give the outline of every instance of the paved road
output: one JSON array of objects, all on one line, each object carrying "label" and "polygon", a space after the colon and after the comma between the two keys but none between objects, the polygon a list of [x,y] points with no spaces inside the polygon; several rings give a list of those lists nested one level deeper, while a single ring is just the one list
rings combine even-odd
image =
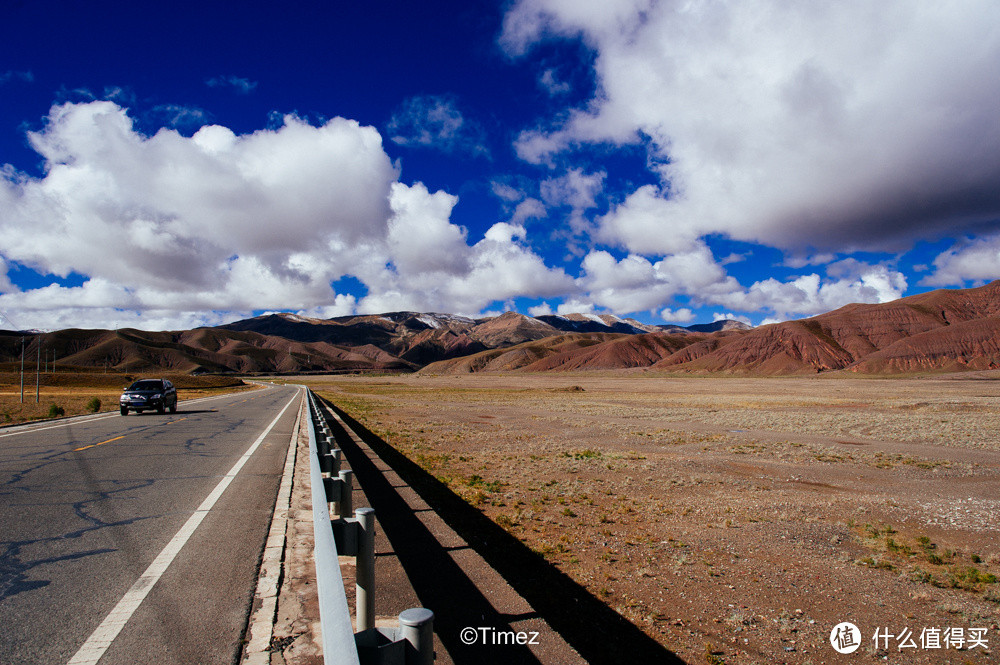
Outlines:
[{"label": "paved road", "polygon": [[67,663],[107,617],[161,553],[268,427],[274,425],[219,497],[100,659],[100,663],[229,663],[237,660],[256,583],[257,571],[299,402],[294,387],[269,387],[258,391],[180,403],[176,414],[106,415],[0,432],[0,663]]}]

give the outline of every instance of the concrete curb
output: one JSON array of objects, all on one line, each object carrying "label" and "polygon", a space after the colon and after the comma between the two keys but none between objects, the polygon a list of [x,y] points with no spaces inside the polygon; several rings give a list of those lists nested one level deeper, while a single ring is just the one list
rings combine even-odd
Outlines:
[{"label": "concrete curb", "polygon": [[277,612],[277,602],[282,578],[288,517],[289,513],[299,431],[302,425],[305,400],[300,403],[299,416],[290,441],[269,532],[262,559],[254,602],[255,610],[249,620],[242,662],[248,665],[267,665],[270,661],[271,643]]}]

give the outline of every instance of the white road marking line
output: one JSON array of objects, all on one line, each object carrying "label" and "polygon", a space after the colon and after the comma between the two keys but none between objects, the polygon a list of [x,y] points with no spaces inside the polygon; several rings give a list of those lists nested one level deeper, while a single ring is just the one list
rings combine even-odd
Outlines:
[{"label": "white road marking line", "polygon": [[296,395],[290,400],[278,415],[239,459],[150,565],[70,660],[67,665],[96,665],[153,587],[163,574],[228,486],[295,400],[301,398],[297,390]]}]

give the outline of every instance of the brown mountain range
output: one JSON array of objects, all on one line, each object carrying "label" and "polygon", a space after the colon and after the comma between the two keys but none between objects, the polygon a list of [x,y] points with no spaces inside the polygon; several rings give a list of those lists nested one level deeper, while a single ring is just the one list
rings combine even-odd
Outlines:
[{"label": "brown mountain range", "polygon": [[604,337],[571,338],[564,344],[553,338],[544,344],[523,344],[498,352],[484,352],[470,357],[433,363],[420,370],[426,373],[461,373],[499,368],[509,371],[532,371],[645,368],[667,371],[769,375],[807,374],[835,370],[874,374],[1000,369],[1000,279],[982,287],[960,290],[938,290],[882,304],[852,304],[816,317],[762,326],[757,329],[677,334],[665,332]]},{"label": "brown mountain range", "polygon": [[[153,332],[125,329],[115,331],[70,329],[49,333],[26,335],[25,355],[29,369],[33,372],[37,357],[53,357],[58,368],[109,370],[139,373],[164,370],[173,372],[200,373],[290,373],[308,371],[412,371],[414,366],[370,344],[364,344],[349,348],[336,346],[325,342],[306,343],[257,333],[203,328],[189,331],[171,332]],[[9,372],[18,370],[21,350],[21,333],[0,333],[0,365]]]},{"label": "brown mountain range", "polygon": [[415,371],[434,373],[613,370],[643,368],[665,371],[767,375],[806,374],[836,370],[872,374],[1000,369],[1000,280],[981,287],[961,290],[938,290],[878,305],[854,304],[811,318],[751,328],[732,321],[704,326],[650,326],[608,315],[525,316],[512,312],[480,319],[448,315],[405,312],[314,320],[290,314],[270,314],[218,327],[170,332],[87,330],[68,329],[52,333],[17,333],[0,331],[0,363],[9,370],[17,368],[23,336],[29,365],[37,356],[54,357],[61,366],[146,372],[158,369],[186,372],[286,373],[352,371]]}]

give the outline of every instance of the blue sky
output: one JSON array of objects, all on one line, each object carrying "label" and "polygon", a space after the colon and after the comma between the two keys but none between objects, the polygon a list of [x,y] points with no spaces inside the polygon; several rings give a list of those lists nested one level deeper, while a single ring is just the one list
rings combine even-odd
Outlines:
[{"label": "blue sky", "polygon": [[325,317],[406,309],[466,314],[606,312],[654,323],[697,323],[732,316],[754,324],[813,315],[853,302],[880,302],[936,288],[974,286],[1000,277],[1000,25],[997,3],[846,2],[827,7],[783,3],[526,0],[508,2],[248,3],[136,3],[67,0],[4,3],[0,11],[0,307],[7,328],[125,327],[177,329],[222,323],[271,310]]}]

